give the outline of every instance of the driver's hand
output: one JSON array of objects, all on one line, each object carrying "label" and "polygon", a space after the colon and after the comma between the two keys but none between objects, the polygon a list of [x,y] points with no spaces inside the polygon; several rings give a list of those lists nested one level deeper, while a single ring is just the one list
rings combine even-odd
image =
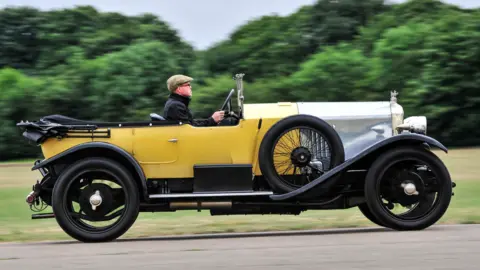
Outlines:
[{"label": "driver's hand", "polygon": [[212,117],[216,123],[217,123],[225,118],[224,117],[225,112],[223,111],[218,111],[216,112],[212,115]]}]

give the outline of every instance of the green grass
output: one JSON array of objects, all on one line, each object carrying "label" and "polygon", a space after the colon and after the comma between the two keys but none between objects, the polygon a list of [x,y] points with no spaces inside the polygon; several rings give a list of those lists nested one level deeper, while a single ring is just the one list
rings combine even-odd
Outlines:
[{"label": "green grass", "polygon": [[[344,210],[307,211],[298,216],[273,215],[267,216],[254,215],[246,216],[210,216],[208,211],[203,211],[199,213],[195,211],[180,211],[176,213],[141,213],[139,218],[132,228],[123,237],[140,237],[164,235],[193,234],[204,233],[291,230],[329,228],[375,226],[363,216],[357,208]],[[21,167],[17,166],[10,167],[0,167],[0,201],[2,206],[0,210],[0,241],[17,241],[72,240],[59,227],[54,219],[34,220],[30,219],[32,213],[25,202],[26,195],[31,191],[31,187],[39,177],[39,173],[30,171],[30,166]],[[480,223],[480,183],[476,171],[475,157],[480,154],[480,150],[472,149],[453,150],[449,155],[439,154],[449,168],[453,179],[456,181],[455,195],[448,211],[438,224],[463,224]],[[50,207],[43,212],[51,212]]]},{"label": "green grass", "polygon": [[31,159],[20,159],[4,161],[0,161],[0,165],[16,164],[25,163],[29,165],[31,164],[33,167],[33,163],[38,159],[33,159],[29,158]]}]

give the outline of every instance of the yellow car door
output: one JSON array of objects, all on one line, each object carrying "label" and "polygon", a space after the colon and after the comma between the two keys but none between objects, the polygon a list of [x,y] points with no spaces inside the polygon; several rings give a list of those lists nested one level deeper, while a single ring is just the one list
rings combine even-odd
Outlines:
[{"label": "yellow car door", "polygon": [[134,135],[133,146],[133,155],[142,167],[147,178],[154,178],[175,177],[172,170],[179,157],[177,141],[180,127],[179,125],[162,125],[148,127],[150,126],[135,128],[133,131]]},{"label": "yellow car door", "polygon": [[233,126],[195,127],[190,125],[184,125],[179,129],[178,140],[178,161],[175,167],[178,170],[176,174],[180,177],[193,177],[193,166],[198,165],[240,164],[251,164],[256,145],[255,138],[257,130],[257,122],[253,121],[247,122],[241,119],[240,124]]}]

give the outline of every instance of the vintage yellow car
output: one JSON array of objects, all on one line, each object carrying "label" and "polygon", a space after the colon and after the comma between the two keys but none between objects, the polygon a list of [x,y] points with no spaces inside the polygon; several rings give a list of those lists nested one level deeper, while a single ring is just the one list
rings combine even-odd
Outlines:
[{"label": "vintage yellow car", "polygon": [[[243,74],[236,74],[236,90],[232,89],[220,109],[225,110],[227,116],[223,122],[213,127],[200,127],[176,121],[168,121],[153,112],[144,122],[94,122],[75,119],[60,115],[46,116],[34,122],[24,121],[16,124],[24,130],[23,136],[40,147],[45,159],[36,161],[32,170],[39,170],[42,176],[26,199],[33,211],[42,206],[51,206],[53,213],[34,214],[32,218],[55,218],[62,229],[73,238],[86,242],[110,241],[123,235],[137,219],[139,212],[162,212],[184,210],[209,210],[211,215],[298,214],[307,210],[340,209],[358,207],[365,217],[378,225],[397,230],[421,230],[434,224],[444,215],[450,203],[454,184],[444,163],[431,151],[431,146],[447,152],[447,148],[436,140],[426,135],[427,122],[424,116],[404,117],[403,109],[393,92],[389,101],[354,102],[283,102],[263,104],[244,104]],[[232,98],[236,92],[238,109],[233,110]]]}]

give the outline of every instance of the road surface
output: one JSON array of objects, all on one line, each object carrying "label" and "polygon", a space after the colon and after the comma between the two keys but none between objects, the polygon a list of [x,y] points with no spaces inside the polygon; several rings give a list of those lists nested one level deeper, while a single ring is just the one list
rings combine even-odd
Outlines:
[{"label": "road surface", "polygon": [[379,228],[334,230],[308,232],[269,234],[254,234],[255,237],[201,237],[196,239],[187,237],[120,240],[111,243],[87,244],[72,241],[22,244],[12,243],[0,244],[0,269],[109,269],[193,269],[197,270],[228,269],[283,269],[287,270],[298,269],[336,269],[383,269],[421,270],[430,269],[480,269],[480,225],[453,225],[451,226],[435,226],[423,231],[413,232],[397,232]]}]

